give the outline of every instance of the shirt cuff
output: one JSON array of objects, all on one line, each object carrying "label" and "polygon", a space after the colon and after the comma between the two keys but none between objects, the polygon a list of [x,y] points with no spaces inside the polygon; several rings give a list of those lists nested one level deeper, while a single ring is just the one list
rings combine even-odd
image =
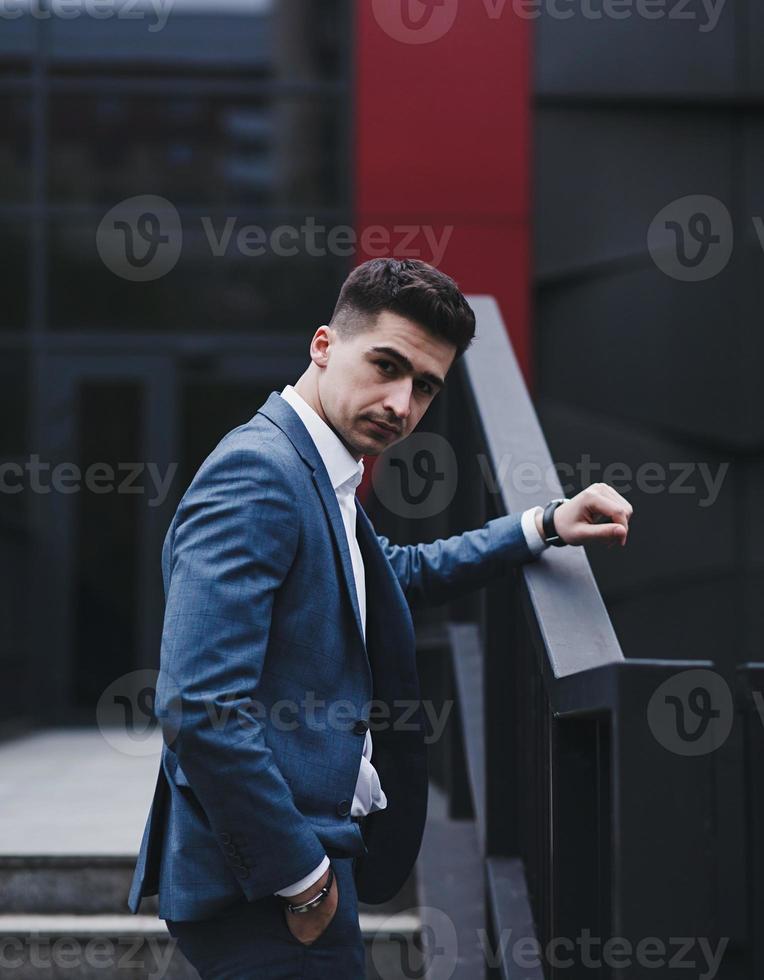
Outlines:
[{"label": "shirt cuff", "polygon": [[321,878],[324,873],[330,866],[329,856],[325,856],[317,868],[309,874],[293,884],[275,893],[277,895],[288,898],[298,894],[309,887]]},{"label": "shirt cuff", "polygon": [[543,513],[543,508],[539,506],[524,511],[521,518],[521,524],[527,545],[532,554],[536,556],[540,554],[550,546],[539,533],[536,525],[535,518],[536,513],[540,511]]}]

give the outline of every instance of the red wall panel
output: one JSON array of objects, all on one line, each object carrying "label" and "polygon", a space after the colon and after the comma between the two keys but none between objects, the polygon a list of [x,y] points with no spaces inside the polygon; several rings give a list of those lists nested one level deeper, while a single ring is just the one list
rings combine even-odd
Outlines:
[{"label": "red wall panel", "polygon": [[[375,225],[388,229],[390,248],[386,251],[377,243],[359,253],[358,262],[379,254],[417,257],[437,264],[456,279],[465,292],[494,294],[499,303],[526,375],[529,367],[530,211],[529,173],[530,151],[530,24],[514,15],[511,3],[491,0],[358,0],[356,10],[355,205],[358,232]],[[433,254],[432,240],[446,243],[440,254]],[[432,229],[428,240],[423,228]]]}]

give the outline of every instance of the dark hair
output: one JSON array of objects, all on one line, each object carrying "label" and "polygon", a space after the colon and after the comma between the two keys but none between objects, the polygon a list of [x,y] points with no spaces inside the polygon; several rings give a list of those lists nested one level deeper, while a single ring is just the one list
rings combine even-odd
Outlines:
[{"label": "dark hair", "polygon": [[416,322],[432,334],[454,345],[457,349],[455,359],[459,358],[469,346],[475,334],[475,315],[454,280],[434,267],[420,260],[398,260],[391,258],[381,258],[368,261],[355,268],[343,284],[330,323],[341,335],[370,328],[380,312],[389,311]]}]

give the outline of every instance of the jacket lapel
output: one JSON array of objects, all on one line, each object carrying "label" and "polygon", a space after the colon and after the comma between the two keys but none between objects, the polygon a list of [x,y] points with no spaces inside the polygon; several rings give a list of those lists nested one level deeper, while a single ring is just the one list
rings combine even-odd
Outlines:
[{"label": "jacket lapel", "polygon": [[312,477],[327,516],[334,540],[340,556],[344,582],[351,601],[356,625],[361,642],[366,647],[351,558],[344,525],[334,489],[331,484],[326,468],[310,435],[299,417],[289,404],[274,390],[257,414],[263,414],[286,434],[301,457],[312,470]]},{"label": "jacket lapel", "polygon": [[351,559],[345,527],[342,518],[334,489],[331,484],[323,462],[319,460],[320,464],[313,472],[313,478],[329,520],[335,542],[340,554],[345,584],[351,599],[356,624],[361,640],[365,644],[364,633]]}]

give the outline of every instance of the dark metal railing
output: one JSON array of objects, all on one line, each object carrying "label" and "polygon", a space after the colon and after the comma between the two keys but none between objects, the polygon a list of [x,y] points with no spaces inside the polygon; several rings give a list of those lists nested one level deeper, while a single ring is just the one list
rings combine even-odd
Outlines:
[{"label": "dark metal railing", "polygon": [[[725,952],[719,977],[753,977],[753,912],[762,912],[762,888],[752,885],[744,832],[735,841],[720,831],[720,816],[730,814],[730,787],[738,786],[749,825],[762,817],[762,792],[752,790],[756,755],[763,742],[749,698],[748,779],[735,784],[729,765],[737,742],[696,754],[677,730],[676,697],[707,683],[713,662],[624,657],[583,548],[553,549],[534,562],[440,611],[448,630],[451,658],[448,666],[457,705],[457,750],[447,749],[446,758],[463,762],[464,771],[449,770],[445,782],[452,817],[471,817],[477,834],[476,872],[484,878],[486,927],[494,950],[508,928],[513,930],[500,966],[485,965],[485,975],[532,978],[675,976],[678,937],[687,937],[700,976],[706,947]],[[458,485],[449,512],[424,521],[398,520],[375,499],[371,504],[377,528],[395,540],[428,540],[482,525],[489,517],[518,512],[563,494],[545,440],[495,301],[488,297],[471,298],[478,320],[477,339],[420,428],[446,436],[458,459]],[[530,934],[541,946],[537,969],[518,966],[513,942]],[[752,857],[762,867],[761,832]]]}]

